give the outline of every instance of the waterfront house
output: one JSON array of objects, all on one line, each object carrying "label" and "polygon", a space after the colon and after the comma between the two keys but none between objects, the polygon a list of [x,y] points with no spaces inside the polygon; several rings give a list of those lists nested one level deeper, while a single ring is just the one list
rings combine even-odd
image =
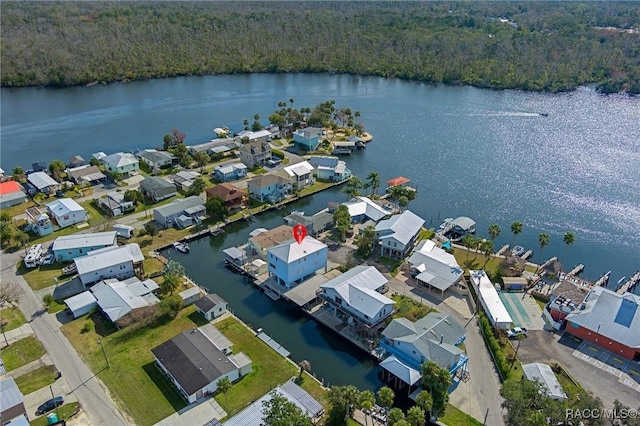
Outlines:
[{"label": "waterfront house", "polygon": [[227,302],[216,294],[206,294],[194,303],[196,310],[201,313],[209,322],[225,313],[227,310]]},{"label": "waterfront house", "polygon": [[293,228],[290,226],[282,225],[270,230],[259,228],[251,232],[247,247],[247,252],[252,256],[256,256],[263,260],[267,260],[267,250],[280,244],[292,238]]},{"label": "waterfront house", "polygon": [[147,177],[140,182],[139,189],[145,198],[153,202],[158,202],[165,199],[173,197],[177,194],[176,185],[160,177]]},{"label": "waterfront house", "polygon": [[408,254],[420,234],[424,220],[409,210],[405,210],[402,214],[393,216],[388,219],[380,221],[375,227],[376,235],[376,240],[381,247],[381,255],[394,258],[402,258]]},{"label": "waterfront house", "polygon": [[56,262],[69,262],[78,257],[86,255],[88,252],[97,250],[106,247],[117,246],[117,235],[116,231],[94,233],[78,234],[58,237],[54,240],[52,249]]},{"label": "waterfront house", "polygon": [[189,146],[187,148],[190,155],[195,156],[196,153],[202,152],[206,153],[212,157],[216,158],[231,154],[233,150],[237,149],[241,146],[240,141],[233,138],[218,138],[205,143]]},{"label": "waterfront house", "polygon": [[60,228],[64,228],[79,223],[86,222],[88,219],[87,211],[74,200],[70,198],[62,198],[49,203],[46,207],[52,219],[57,223]]},{"label": "waterfront house", "polygon": [[98,203],[102,210],[111,216],[116,217],[135,210],[135,206],[133,202],[125,200],[123,192],[111,192],[98,199]]},{"label": "waterfront house", "polygon": [[237,137],[241,139],[247,140],[250,142],[258,141],[265,142],[270,142],[271,135],[271,131],[267,129],[261,129],[263,130],[256,131],[244,130],[238,133]]},{"label": "waterfront house", "polygon": [[[16,425],[29,426],[29,418],[24,403],[24,397],[17,385],[13,377],[7,377],[0,380],[0,419],[3,425]],[[5,376],[4,367],[3,368],[3,376]]]},{"label": "waterfront house", "polygon": [[181,191],[186,192],[190,191],[195,180],[201,176],[201,174],[195,171],[187,170],[183,170],[185,171],[180,171],[174,174],[169,175],[166,179],[171,182],[173,182],[177,189]]},{"label": "waterfront house", "polygon": [[214,166],[214,170],[213,174],[214,178],[222,182],[226,182],[241,179],[247,176],[247,166],[242,163],[231,163],[233,164],[219,165]]},{"label": "waterfront house", "polygon": [[153,171],[163,168],[169,167],[179,162],[179,159],[170,153],[165,151],[158,151],[154,149],[146,149],[141,151],[137,154],[139,159],[143,162],[147,164],[151,169]]},{"label": "waterfront house", "polygon": [[539,381],[543,386],[545,393],[554,400],[559,401],[566,400],[567,396],[555,374],[549,365],[537,362],[534,363],[522,364],[523,375],[530,381]]},{"label": "waterfront house", "polygon": [[252,168],[256,165],[264,165],[267,161],[271,159],[272,151],[268,142],[264,141],[255,141],[242,145],[239,150],[241,161],[244,164],[249,168]]},{"label": "waterfront house", "polygon": [[294,141],[294,146],[298,148],[302,149],[306,151],[312,151],[316,150],[320,142],[320,138],[323,132],[323,128],[311,127],[296,130],[293,134]]},{"label": "waterfront house", "polygon": [[352,173],[346,166],[346,162],[342,161],[338,157],[326,156],[310,156],[308,161],[314,169],[313,172],[314,177],[319,180],[335,182],[341,182],[351,177]]},{"label": "waterfront house", "polygon": [[224,424],[226,426],[262,426],[266,424],[264,417],[264,404],[270,401],[276,396],[282,397],[299,408],[305,415],[312,419],[312,423],[317,424],[324,411],[322,404],[315,399],[303,389],[295,384],[293,380],[290,380],[270,391],[235,415],[227,419]]},{"label": "waterfront house", "polygon": [[331,141],[332,153],[334,155],[350,155],[356,147],[356,141]]},{"label": "waterfront house", "polygon": [[363,196],[358,196],[346,202],[340,203],[348,207],[352,223],[362,223],[370,220],[376,223],[385,217],[392,214],[393,210],[382,205],[375,201]]},{"label": "waterfront house", "polygon": [[354,332],[368,334],[372,328],[383,322],[394,312],[394,301],[381,294],[387,290],[388,280],[373,266],[361,265],[355,267],[333,279],[321,285],[322,297],[335,314],[345,322]]},{"label": "waterfront house", "polygon": [[175,200],[168,204],[155,208],[153,212],[155,222],[162,228],[169,228],[176,224],[176,220],[182,216],[192,219],[192,221],[198,221],[198,215],[204,214],[206,209],[202,198],[198,196],[191,196],[186,198]]},{"label": "waterfront house", "polygon": [[132,320],[130,317],[137,311],[157,305],[160,302],[154,293],[160,288],[154,281],[150,279],[141,282],[137,277],[132,277],[122,281],[115,279],[105,279],[91,287],[91,292],[96,300],[96,304],[105,315],[115,324],[119,327],[122,327],[130,324]]},{"label": "waterfront house", "polygon": [[463,270],[458,264],[454,256],[436,245],[435,241],[429,240],[425,240],[418,244],[413,254],[407,260],[411,267],[412,275],[415,276],[417,283],[439,290],[442,297],[445,291],[452,287],[460,292],[466,291],[466,286],[460,283],[463,275]]},{"label": "waterfront house", "polygon": [[40,236],[44,236],[49,235],[53,233],[53,225],[50,218],[47,214],[40,211],[38,207],[31,207],[26,210],[27,220],[30,230],[39,235]]},{"label": "waterfront house", "polygon": [[120,152],[114,154],[108,155],[101,158],[99,160],[104,166],[107,171],[111,173],[119,173],[123,178],[127,178],[139,172],[139,162],[133,154]]},{"label": "waterfront house", "polygon": [[280,172],[291,182],[292,188],[295,191],[299,191],[314,184],[315,180],[313,177],[313,166],[307,161],[304,161],[283,167]]},{"label": "waterfront house", "polygon": [[143,261],[144,257],[138,244],[133,243],[122,246],[107,247],[102,249],[91,251],[84,256],[78,257],[74,259],[80,281],[86,286],[105,279],[114,278],[122,280],[133,277],[135,275],[142,275],[144,271]]},{"label": "waterfront house", "polygon": [[274,174],[264,174],[248,181],[247,186],[249,192],[249,196],[261,202],[269,202],[274,204],[283,200],[290,192],[292,188],[292,184],[289,180]]},{"label": "waterfront house", "polygon": [[223,200],[224,204],[230,213],[238,210],[242,210],[246,208],[248,201],[248,197],[245,191],[234,186],[234,185],[227,183],[223,183],[205,189],[207,200],[213,197],[218,197]]},{"label": "waterfront house", "polygon": [[15,181],[0,182],[0,208],[4,209],[5,208],[21,204],[27,200],[27,196],[23,189],[22,185]]},{"label": "waterfront house", "polygon": [[284,217],[284,220],[286,224],[293,227],[299,224],[306,227],[308,235],[316,236],[322,232],[332,227],[334,223],[333,214],[329,212],[325,209],[311,216],[307,216],[302,212],[294,212]]},{"label": "waterfront house", "polygon": [[87,164],[85,160],[82,156],[78,155],[75,156],[71,157],[68,161],[66,165],[68,169],[78,168]]},{"label": "waterfront house", "polygon": [[463,217],[458,217],[449,223],[448,230],[445,234],[445,236],[453,241],[460,241],[467,235],[472,234],[476,232],[475,227],[476,222],[468,217],[461,216]]},{"label": "waterfront house", "polygon": [[218,382],[223,377],[227,377],[232,383],[251,372],[251,360],[243,353],[225,355],[200,328],[181,333],[151,350],[158,366],[166,374],[170,381],[187,400],[191,404],[216,392],[218,388]]},{"label": "waterfront house", "polygon": [[573,282],[569,279],[565,279],[555,286],[549,295],[550,300],[545,306],[543,310],[543,317],[554,329],[561,330],[565,325],[565,317],[569,314],[580,307],[592,287],[582,286]]},{"label": "waterfront house", "polygon": [[496,289],[484,270],[470,270],[470,281],[480,303],[489,320],[494,327],[498,328],[507,329],[511,327],[513,321],[504,304],[500,298]]},{"label": "waterfront house", "polygon": [[583,301],[578,309],[574,310],[566,316],[566,332],[590,343],[601,347],[619,356],[640,363],[640,296],[630,293],[619,294],[599,286],[593,288]]},{"label": "waterfront house", "polygon": [[43,171],[31,173],[27,175],[27,181],[33,185],[37,190],[39,192],[46,194],[53,194],[60,188],[60,184]]},{"label": "waterfront house", "polygon": [[202,291],[198,286],[194,286],[180,292],[179,295],[183,303],[183,307],[187,306],[194,303],[202,297]]},{"label": "waterfront house", "polygon": [[245,270],[245,266],[248,262],[248,258],[245,250],[235,247],[230,247],[223,250],[225,264],[231,267],[236,270],[243,271]]},{"label": "waterfront house", "polygon": [[397,318],[390,322],[382,332],[382,337],[380,341],[380,351],[389,356],[379,365],[385,370],[399,379],[411,389],[417,378],[421,378],[422,364],[428,361],[434,362],[441,368],[445,368],[453,377],[459,369],[464,369],[469,359],[462,349],[457,347],[463,343],[466,336],[466,330],[458,322],[449,315],[437,312],[433,312],[413,323],[405,318]]},{"label": "waterfront house", "polygon": [[67,169],[68,179],[76,184],[81,185],[87,183],[91,185],[96,185],[104,181],[106,177],[102,172],[98,166],[92,165],[85,165],[77,167]]},{"label": "waterfront house", "polygon": [[267,250],[267,257],[269,276],[274,277],[279,284],[291,288],[298,284],[321,269],[327,272],[327,246],[323,243],[310,236],[306,236],[300,243],[290,239],[278,245]]},{"label": "waterfront house", "polygon": [[100,162],[101,160],[107,156],[106,153],[102,152],[92,153],[92,158],[94,158]]}]

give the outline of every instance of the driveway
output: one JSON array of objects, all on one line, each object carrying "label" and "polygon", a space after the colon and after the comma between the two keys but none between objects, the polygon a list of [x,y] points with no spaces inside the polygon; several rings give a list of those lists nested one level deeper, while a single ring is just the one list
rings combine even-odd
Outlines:
[{"label": "driveway", "polygon": [[550,331],[535,331],[530,331],[527,338],[521,341],[518,356],[522,363],[539,362],[550,364],[557,362],[563,366],[584,388],[600,398],[608,409],[612,407],[615,399],[632,408],[638,408],[640,399],[640,392],[623,383],[618,376],[604,369],[590,363],[582,357],[583,353],[577,350],[581,345],[568,334],[561,335]]}]

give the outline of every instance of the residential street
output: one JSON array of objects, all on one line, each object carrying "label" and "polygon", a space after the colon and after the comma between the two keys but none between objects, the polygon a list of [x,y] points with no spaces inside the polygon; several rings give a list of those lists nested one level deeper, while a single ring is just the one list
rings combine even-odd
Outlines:
[{"label": "residential street", "polygon": [[92,373],[59,329],[60,325],[57,320],[47,313],[40,301],[34,294],[22,277],[16,273],[15,265],[20,259],[23,251],[19,250],[13,253],[0,252],[2,270],[0,277],[2,283],[15,282],[19,284],[22,290],[19,306],[25,317],[29,320],[32,328],[58,370],[62,373],[62,377],[68,385],[70,391],[81,404],[92,425],[127,425],[132,423],[124,418],[108,395],[104,386]]}]

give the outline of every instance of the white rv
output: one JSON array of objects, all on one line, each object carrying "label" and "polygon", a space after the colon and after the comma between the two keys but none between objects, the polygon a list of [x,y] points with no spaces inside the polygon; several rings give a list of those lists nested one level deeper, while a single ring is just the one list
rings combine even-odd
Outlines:
[{"label": "white rv", "polygon": [[41,259],[43,255],[43,244],[37,244],[30,247],[24,259],[24,263],[27,268],[34,268],[39,266]]},{"label": "white rv", "polygon": [[121,224],[114,224],[112,228],[116,232],[118,236],[128,239],[133,237],[134,235],[135,228],[132,226]]}]

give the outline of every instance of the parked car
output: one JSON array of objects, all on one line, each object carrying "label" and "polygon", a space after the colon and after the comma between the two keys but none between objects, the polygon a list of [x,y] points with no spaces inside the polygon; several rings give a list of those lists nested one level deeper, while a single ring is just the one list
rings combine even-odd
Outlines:
[{"label": "parked car", "polygon": [[49,265],[53,263],[55,259],[54,255],[51,253],[49,253],[43,257],[41,263],[39,264],[44,265]]},{"label": "parked car", "polygon": [[516,339],[520,335],[524,335],[525,339],[528,335],[528,332],[526,328],[522,327],[516,327],[509,330],[507,330],[507,335],[509,339]]},{"label": "parked car", "polygon": [[39,406],[36,412],[36,415],[41,415],[50,411],[64,404],[64,400],[62,396],[58,396],[48,400]]}]

